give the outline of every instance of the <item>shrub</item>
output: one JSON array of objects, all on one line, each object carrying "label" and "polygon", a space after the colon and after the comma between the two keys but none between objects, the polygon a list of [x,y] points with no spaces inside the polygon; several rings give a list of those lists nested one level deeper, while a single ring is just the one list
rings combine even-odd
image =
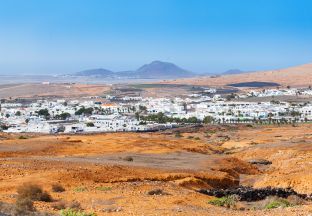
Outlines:
[{"label": "shrub", "polygon": [[211,124],[214,120],[215,119],[211,116],[207,116],[203,119],[203,123],[206,124]]},{"label": "shrub", "polygon": [[96,216],[96,214],[94,213],[87,213],[80,211],[78,211],[73,209],[67,208],[69,209],[61,210],[60,215],[63,216]]},{"label": "shrub", "polygon": [[15,211],[17,215],[26,215],[27,212],[31,212],[35,211],[35,209],[33,205],[33,201],[29,198],[19,198],[16,200],[15,207]]},{"label": "shrub", "polygon": [[87,191],[87,188],[85,187],[76,187],[74,190],[74,192],[82,192]]},{"label": "shrub", "polygon": [[2,125],[4,124],[0,125],[0,130],[8,130],[9,127],[6,125]]},{"label": "shrub", "polygon": [[193,136],[188,136],[188,139],[193,139],[195,137]]},{"label": "shrub", "polygon": [[196,140],[200,140],[200,138],[198,137],[193,138]]},{"label": "shrub", "polygon": [[88,127],[94,127],[95,126],[93,122],[87,122],[86,125]]},{"label": "shrub", "polygon": [[284,199],[277,199],[275,200],[274,200],[266,205],[265,208],[266,209],[282,208],[293,206],[292,205],[288,200]]},{"label": "shrub", "polygon": [[64,192],[65,190],[65,189],[61,184],[57,183],[55,184],[53,184],[52,187],[52,191],[55,192]]},{"label": "shrub", "polygon": [[46,191],[44,191],[41,195],[40,199],[38,201],[48,202],[52,202],[53,200],[50,194]]},{"label": "shrub", "polygon": [[134,160],[133,157],[129,156],[127,156],[122,159],[125,161],[127,161],[132,162]]},{"label": "shrub", "polygon": [[21,200],[25,199],[29,199],[33,201],[39,201],[50,202],[52,201],[52,197],[45,191],[43,191],[41,187],[37,185],[30,183],[25,183],[17,189],[18,197],[16,198]]},{"label": "shrub", "polygon": [[73,201],[69,203],[68,204],[68,208],[77,210],[81,210],[81,206],[79,202],[77,201]]},{"label": "shrub", "polygon": [[177,131],[175,134],[176,139],[177,138],[181,138],[182,136],[180,131]]},{"label": "shrub", "polygon": [[35,112],[38,113],[39,116],[42,116],[46,118],[44,119],[49,119],[50,118],[50,114],[48,110],[49,109],[42,109],[40,110]]},{"label": "shrub", "polygon": [[19,136],[18,139],[29,139],[27,137],[23,136]]},{"label": "shrub", "polygon": [[156,190],[152,190],[147,193],[149,195],[167,195],[169,194],[165,192],[161,189],[154,189]]},{"label": "shrub", "polygon": [[208,203],[216,206],[220,206],[229,208],[234,207],[235,207],[237,202],[238,202],[239,198],[235,195],[229,195],[231,196],[227,196],[219,198],[214,199],[209,201]]},{"label": "shrub", "polygon": [[15,215],[17,214],[16,207],[14,204],[5,203],[0,201],[0,215]]},{"label": "shrub", "polygon": [[306,199],[305,201],[304,199],[300,197],[295,195],[292,195],[288,197],[287,200],[293,205],[302,205],[306,203]]},{"label": "shrub", "polygon": [[113,189],[110,187],[100,186],[102,187],[96,187],[96,190],[103,191],[109,191]]},{"label": "shrub", "polygon": [[51,204],[51,207],[56,210],[61,210],[66,208],[66,202],[62,200],[59,201]]}]

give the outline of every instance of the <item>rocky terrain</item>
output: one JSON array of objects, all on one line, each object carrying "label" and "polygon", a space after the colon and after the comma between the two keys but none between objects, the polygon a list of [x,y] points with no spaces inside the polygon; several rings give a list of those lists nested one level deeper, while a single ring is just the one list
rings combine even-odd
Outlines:
[{"label": "rocky terrain", "polygon": [[[0,165],[2,174],[0,178],[0,212],[14,207],[20,195],[19,188],[26,183],[36,184],[51,196],[50,201],[34,200],[34,208],[39,212],[57,215],[63,207],[78,208],[85,212],[94,212],[98,215],[244,215],[308,215],[312,210],[309,196],[312,192],[311,176],[312,152],[312,135],[309,123],[296,126],[292,125],[242,125],[189,127],[153,133],[121,133],[66,135],[46,135],[26,134],[20,135],[0,134]],[[242,195],[244,191],[248,194],[256,187],[262,198],[258,200],[246,200],[243,196],[236,198],[226,198],[224,206],[221,196],[216,193],[199,193],[200,190],[233,190],[239,187],[246,187],[252,189],[239,189],[240,193],[228,192],[224,195]],[[275,208],[275,203],[283,202],[284,207]],[[59,185],[63,190],[56,190],[54,185]],[[278,196],[286,190],[288,196]],[[272,187],[271,191],[262,188]],[[281,201],[276,196],[285,199]],[[262,197],[263,193],[268,195]]]}]

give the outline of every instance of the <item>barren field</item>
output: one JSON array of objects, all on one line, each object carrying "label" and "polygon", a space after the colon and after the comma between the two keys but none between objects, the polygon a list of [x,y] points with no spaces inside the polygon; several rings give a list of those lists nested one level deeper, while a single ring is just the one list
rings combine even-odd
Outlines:
[{"label": "barren field", "polygon": [[98,85],[76,84],[10,84],[8,85],[0,85],[0,98],[4,99],[13,98],[28,98],[51,97],[71,97],[92,96],[100,95],[102,94],[111,88],[107,85]]},{"label": "barren field", "polygon": [[262,82],[273,82],[278,83],[284,87],[288,86],[295,87],[307,87],[312,84],[312,64],[306,64],[304,65],[277,70],[263,71],[258,72],[248,73],[229,75],[225,75],[217,77],[200,77],[180,79],[172,81],[166,81],[161,83],[172,84],[179,84],[198,85],[217,86],[217,87],[221,86],[225,86],[229,84],[245,82],[255,82],[253,81]]},{"label": "barren field", "polygon": [[[312,206],[309,202],[298,206],[268,210],[240,210],[214,206],[208,203],[213,197],[198,193],[197,189],[226,188],[242,185],[248,185],[256,187],[291,187],[298,192],[308,194],[312,193],[312,132],[308,123],[294,127],[290,125],[280,126],[209,126],[177,129],[168,131],[153,133],[116,133],[81,135],[48,135],[24,134],[22,139],[19,135],[1,134],[0,139],[0,202],[11,204],[15,202],[18,187],[24,183],[34,183],[43,187],[53,198],[53,202],[35,202],[35,206],[38,211],[56,214],[60,211],[55,207],[57,203],[62,202],[66,203],[79,202],[82,209],[87,212],[94,212],[98,215],[250,215],[307,215],[312,212]],[[255,159],[264,159],[273,163],[269,165],[254,165],[248,162]],[[55,192],[50,188],[57,183],[64,187],[64,192]]]}]

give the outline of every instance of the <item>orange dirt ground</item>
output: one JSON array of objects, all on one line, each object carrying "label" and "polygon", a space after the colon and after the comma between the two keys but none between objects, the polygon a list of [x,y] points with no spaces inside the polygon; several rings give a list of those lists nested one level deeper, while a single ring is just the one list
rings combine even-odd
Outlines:
[{"label": "orange dirt ground", "polygon": [[[312,164],[312,132],[308,123],[295,127],[290,125],[284,126],[207,126],[195,129],[181,129],[182,137],[175,137],[175,131],[168,131],[156,133],[116,133],[81,135],[46,135],[26,134],[27,139],[19,139],[19,135],[5,134],[0,134],[0,201],[8,203],[14,203],[16,196],[16,188],[26,182],[37,183],[50,193],[55,200],[78,201],[86,212],[94,211],[99,215],[252,215],[306,215],[312,212],[312,205],[308,204],[284,209],[243,211],[226,209],[208,204],[211,197],[197,193],[195,189],[204,188],[215,188],[235,186],[239,184],[260,187],[270,186],[281,187],[292,187],[297,191],[303,193],[312,193],[312,180],[311,176]],[[257,158],[266,159],[272,161],[272,165],[265,167],[252,166],[246,161]],[[54,213],[59,212],[51,207],[51,203],[35,202],[36,210]],[[67,191],[60,193],[53,193],[50,186],[55,183],[61,183]],[[151,196],[146,193],[154,189],[162,189],[169,195],[157,196]],[[99,186],[110,188],[104,191],[99,190]],[[132,157],[133,161],[126,160],[127,157]]]}]

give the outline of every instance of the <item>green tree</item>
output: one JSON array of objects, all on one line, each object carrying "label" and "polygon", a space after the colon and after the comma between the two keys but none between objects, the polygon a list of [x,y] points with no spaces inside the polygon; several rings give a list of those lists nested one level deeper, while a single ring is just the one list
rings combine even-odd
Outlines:
[{"label": "green tree", "polygon": [[42,109],[38,111],[37,112],[39,116],[44,116],[47,120],[50,116],[50,114],[48,110],[48,109]]},{"label": "green tree", "polygon": [[136,120],[139,120],[140,118],[140,116],[138,112],[136,112],[135,115]]},{"label": "green tree", "polygon": [[83,115],[81,114],[87,115],[91,115],[93,112],[93,108],[90,107],[90,108],[81,107],[80,109],[75,112],[75,115]]},{"label": "green tree", "polygon": [[94,127],[95,126],[93,122],[87,122],[86,125],[88,127]]},{"label": "green tree", "polygon": [[61,114],[55,116],[55,119],[65,120],[69,118],[70,117],[72,116],[68,113],[66,111],[65,113],[61,113]]},{"label": "green tree", "polygon": [[147,107],[142,105],[139,105],[139,109],[142,113],[143,112],[147,111]]},{"label": "green tree", "polygon": [[208,124],[212,123],[214,119],[213,118],[212,116],[206,116],[203,120],[203,121],[204,124]]}]

